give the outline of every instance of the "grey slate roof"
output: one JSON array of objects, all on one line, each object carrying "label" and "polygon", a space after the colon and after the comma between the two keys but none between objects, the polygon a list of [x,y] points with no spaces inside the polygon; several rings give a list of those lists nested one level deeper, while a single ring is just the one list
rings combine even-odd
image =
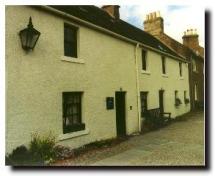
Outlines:
[{"label": "grey slate roof", "polygon": [[111,31],[125,37],[139,42],[156,49],[182,59],[178,54],[169,48],[164,44],[160,41],[148,33],[124,21],[120,19],[119,20],[115,20],[107,13],[103,10],[95,6],[87,5],[52,5],[54,6],[49,6],[55,9],[79,18],[86,21]]}]

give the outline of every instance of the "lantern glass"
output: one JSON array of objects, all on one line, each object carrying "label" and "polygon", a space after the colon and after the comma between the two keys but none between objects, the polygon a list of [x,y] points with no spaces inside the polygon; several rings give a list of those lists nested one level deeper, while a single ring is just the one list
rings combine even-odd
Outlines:
[{"label": "lantern glass", "polygon": [[30,40],[29,45],[32,50],[35,46],[40,35],[41,34],[36,31],[35,31],[30,35],[29,36],[30,39],[29,42]]},{"label": "lantern glass", "polygon": [[27,31],[26,30],[22,30],[20,33],[20,37],[23,49],[26,47],[27,40],[26,36],[27,38],[27,33],[26,35]]},{"label": "lantern glass", "polygon": [[40,35],[40,32],[33,28],[32,21],[31,22],[31,18],[30,16],[28,27],[20,31],[19,35],[20,33],[20,35],[22,46],[23,49],[28,50],[33,50]]}]

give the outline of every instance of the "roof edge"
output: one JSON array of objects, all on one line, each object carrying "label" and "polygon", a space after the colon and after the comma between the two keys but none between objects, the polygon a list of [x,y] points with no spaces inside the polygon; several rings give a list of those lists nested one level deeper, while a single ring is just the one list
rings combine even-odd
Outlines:
[{"label": "roof edge", "polygon": [[[78,22],[86,25],[92,28],[96,29],[105,33],[107,33],[112,36],[119,38],[122,40],[123,40],[136,45],[136,44],[140,44],[142,46],[158,53],[160,53],[167,56],[171,57],[171,58],[185,62],[188,62],[184,57],[179,56],[177,53],[171,49],[171,51],[172,51],[178,55],[179,57],[177,57],[173,55],[166,52],[163,52],[157,49],[140,42],[126,37],[116,33],[104,28],[87,21],[74,16],[65,12],[58,10],[47,5],[41,5],[37,6],[33,6],[31,7],[37,8],[41,8],[42,10],[49,11],[67,18],[69,18],[73,20],[78,21]],[[170,49],[167,45],[162,42],[164,45]],[[155,38],[154,35],[153,37]],[[157,37],[156,39],[158,40]]]}]

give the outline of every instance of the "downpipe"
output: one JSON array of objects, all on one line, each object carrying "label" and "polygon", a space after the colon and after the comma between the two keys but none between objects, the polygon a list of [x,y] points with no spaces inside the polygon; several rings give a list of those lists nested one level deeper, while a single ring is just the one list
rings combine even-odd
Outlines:
[{"label": "downpipe", "polygon": [[138,66],[139,68],[138,61],[138,49],[140,45],[138,42],[135,47],[135,62],[136,78],[136,88],[137,92],[136,90],[137,96],[136,94],[137,98],[137,104],[138,120],[138,124],[139,132],[141,132],[141,118],[140,107],[141,109],[140,104],[140,91],[139,84],[140,86],[139,79],[139,75]]}]

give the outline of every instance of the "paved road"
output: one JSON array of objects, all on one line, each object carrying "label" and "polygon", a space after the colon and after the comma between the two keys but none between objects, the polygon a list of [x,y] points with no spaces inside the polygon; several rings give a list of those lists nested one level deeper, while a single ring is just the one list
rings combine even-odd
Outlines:
[{"label": "paved road", "polygon": [[196,112],[188,115],[190,119],[185,121],[176,122],[166,127],[156,131],[148,133],[143,135],[135,136],[124,142],[118,145],[111,148],[102,149],[97,151],[90,152],[74,160],[67,160],[59,165],[70,165],[105,166],[160,166],[158,165],[167,166],[183,166],[187,165],[191,166],[200,165],[204,165],[204,118],[202,112]]}]

